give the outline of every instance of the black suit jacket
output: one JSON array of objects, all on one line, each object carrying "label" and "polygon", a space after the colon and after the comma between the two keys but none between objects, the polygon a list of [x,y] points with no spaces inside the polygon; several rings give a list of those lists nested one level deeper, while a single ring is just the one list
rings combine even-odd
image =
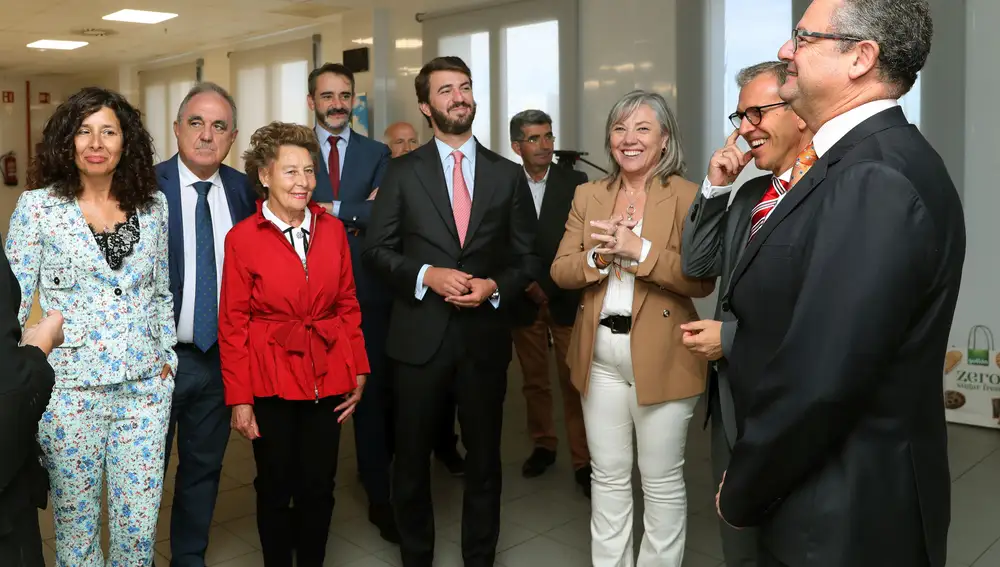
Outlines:
[{"label": "black suit jacket", "polygon": [[[21,291],[4,253],[0,256],[0,354],[3,366],[0,372],[0,455],[4,456],[0,464],[0,540],[11,536],[15,529],[20,529],[17,523],[27,519],[38,521],[35,514],[26,512],[45,505],[48,487],[47,476],[39,461],[40,451],[36,439],[38,423],[48,403],[54,383],[54,373],[42,351],[32,346],[19,347],[21,329],[18,319]],[[0,565],[21,565],[21,557],[5,557],[0,554]]]},{"label": "black suit jacket", "polygon": [[[394,302],[386,348],[388,356],[403,363],[418,365],[426,363],[438,350],[451,317],[462,316],[471,352],[502,364],[510,360],[509,320],[503,311],[508,303],[520,295],[540,268],[534,250],[536,215],[524,171],[520,166],[478,145],[471,216],[464,247],[460,245],[439,152],[433,140],[415,151],[392,160],[374,203],[363,259],[367,266],[384,276],[392,288]],[[460,311],[429,289],[421,301],[415,297],[417,275],[425,263],[435,267],[458,269],[479,278],[491,278],[497,282],[500,295],[500,309],[495,309],[488,300],[475,309]]]},{"label": "black suit jacket", "polygon": [[[578,310],[580,290],[564,290],[555,285],[550,276],[549,269],[554,259],[560,242],[565,232],[566,223],[576,188],[589,180],[585,173],[552,164],[549,170],[537,226],[537,232],[534,249],[542,268],[541,273],[534,275],[533,280],[537,281],[549,299],[548,307],[552,318],[557,325],[573,326]],[[538,307],[527,295],[522,293],[512,301],[510,312],[514,326],[529,326],[537,319]]]},{"label": "black suit jacket", "polygon": [[721,514],[735,526],[761,525],[762,544],[780,561],[795,567],[944,566],[950,514],[950,482],[940,369],[958,296],[965,251],[965,231],[962,205],[941,158],[897,107],[866,119],[831,148],[779,204],[736,266],[724,307],[733,310],[740,322],[729,361],[739,432],[721,494]]}]

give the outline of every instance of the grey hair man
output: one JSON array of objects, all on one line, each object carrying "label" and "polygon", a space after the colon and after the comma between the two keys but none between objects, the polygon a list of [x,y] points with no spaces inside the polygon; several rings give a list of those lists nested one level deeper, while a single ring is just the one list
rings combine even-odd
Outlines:
[{"label": "grey hair man", "polygon": [[[777,94],[787,77],[786,63],[779,61],[768,61],[742,69],[736,79],[740,92],[737,108],[729,117],[735,129],[723,145],[711,158],[706,177],[688,215],[682,240],[682,268],[688,277],[703,278],[721,277],[720,289],[726,289],[732,271],[753,230],[752,213],[761,202],[770,199],[780,200],[786,192],[777,193],[789,182],[796,157],[808,144],[812,137],[805,124]],[[713,319],[682,324],[684,344],[693,352],[711,361],[710,372],[706,386],[707,408],[705,423],[712,422],[711,445],[713,475],[718,485],[729,462],[730,452],[737,436],[732,391],[729,379],[727,358],[730,354],[738,322],[732,313],[724,311],[719,299]],[[723,551],[728,567],[751,567],[757,564],[757,533],[751,529],[736,531],[720,520]],[[741,184],[730,205],[730,197],[737,177],[751,159],[759,170],[770,172]],[[746,153],[736,145],[740,136],[751,147]],[[760,218],[756,228],[766,219],[766,215]]]},{"label": "grey hair man", "polygon": [[946,351],[962,276],[966,242],[963,207],[941,158],[904,115],[897,100],[911,88],[931,49],[932,23],[927,0],[813,0],[778,56],[788,63],[788,79],[778,92],[814,133],[812,142],[796,159],[788,192],[748,243],[732,273],[721,305],[740,320],[728,359],[739,433],[717,497],[718,514],[733,526],[759,528],[761,565],[874,567],[888,565],[945,566],[950,512],[950,478],[941,382],[942,354]]},{"label": "grey hair man", "polygon": [[182,100],[173,126],[179,153],[156,166],[157,181],[168,202],[169,226],[168,242],[170,283],[178,341],[175,348],[179,360],[166,443],[168,462],[176,433],[178,462],[171,519],[171,565],[175,567],[203,567],[229,433],[230,411],[225,403],[217,336],[218,304],[226,233],[237,223],[255,213],[255,197],[244,174],[223,163],[237,135],[237,106],[228,92],[217,84],[205,82],[196,84]]}]

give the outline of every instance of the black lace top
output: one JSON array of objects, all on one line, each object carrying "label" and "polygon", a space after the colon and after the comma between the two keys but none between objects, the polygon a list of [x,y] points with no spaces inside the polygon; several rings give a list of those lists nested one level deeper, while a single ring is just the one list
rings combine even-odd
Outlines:
[{"label": "black lace top", "polygon": [[133,213],[123,222],[117,223],[112,231],[100,232],[90,226],[92,232],[108,263],[112,270],[120,269],[125,258],[132,254],[135,245],[140,239],[140,227],[138,216]]}]

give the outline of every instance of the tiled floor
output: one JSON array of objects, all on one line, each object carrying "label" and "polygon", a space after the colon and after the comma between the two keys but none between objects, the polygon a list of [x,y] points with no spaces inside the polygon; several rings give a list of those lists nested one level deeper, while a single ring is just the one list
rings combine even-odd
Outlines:
[{"label": "tiled floor", "polygon": [[[525,403],[520,393],[521,377],[516,362],[511,368],[506,406],[502,451],[504,466],[503,510],[497,562],[504,567],[584,567],[589,565],[589,502],[574,487],[566,452],[561,451],[556,465],[540,478],[525,480],[520,475],[520,465],[532,448],[525,432]],[[963,426],[950,426],[950,457],[953,477],[952,512],[948,567],[1000,567],[1000,432]],[[228,449],[207,560],[209,567],[263,567],[255,521],[253,481],[255,468],[249,443],[234,433]],[[401,565],[396,547],[383,541],[366,519],[366,498],[357,478],[352,429],[344,430],[336,502],[326,564],[330,567],[384,567]],[[684,567],[724,567],[714,511],[714,489],[711,482],[708,433],[700,429],[699,408],[688,438],[686,473],[689,501],[689,523]],[[434,472],[434,499],[438,535],[435,566],[461,567],[460,535],[461,483],[439,467]],[[174,464],[168,476],[157,540],[157,565],[169,566],[169,524]],[[48,565],[54,565],[52,521],[49,512],[41,513]],[[641,502],[637,503],[636,518],[641,518]]]}]

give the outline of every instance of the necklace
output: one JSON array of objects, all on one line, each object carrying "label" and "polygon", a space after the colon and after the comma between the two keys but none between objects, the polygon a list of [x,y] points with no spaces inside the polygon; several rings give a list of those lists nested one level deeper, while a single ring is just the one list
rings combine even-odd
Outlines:
[{"label": "necklace", "polygon": [[634,220],[634,215],[636,211],[635,203],[635,199],[630,195],[630,191],[623,187],[622,190],[625,194],[628,202],[629,203],[625,211],[626,216],[628,221]]}]

